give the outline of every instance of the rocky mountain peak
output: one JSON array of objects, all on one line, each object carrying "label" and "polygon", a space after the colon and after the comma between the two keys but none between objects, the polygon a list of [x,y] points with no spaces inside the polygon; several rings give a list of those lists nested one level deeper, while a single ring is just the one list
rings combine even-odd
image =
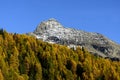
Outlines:
[{"label": "rocky mountain peak", "polygon": [[56,30],[60,28],[64,28],[56,19],[52,18],[51,18],[46,21],[44,21],[39,24],[34,32],[36,33],[40,33],[45,31],[48,30],[52,29],[56,29]]},{"label": "rocky mountain peak", "polygon": [[46,21],[41,22],[37,27],[36,29],[33,33],[29,33],[35,36],[39,39],[43,39],[41,40],[52,43],[60,44],[70,46],[81,46],[87,48],[91,53],[99,55],[103,57],[119,57],[120,59],[120,45],[119,45],[107,38],[101,34],[98,33],[88,32],[80,30],[78,30],[70,28],[66,28],[61,25],[56,19],[52,18]]}]

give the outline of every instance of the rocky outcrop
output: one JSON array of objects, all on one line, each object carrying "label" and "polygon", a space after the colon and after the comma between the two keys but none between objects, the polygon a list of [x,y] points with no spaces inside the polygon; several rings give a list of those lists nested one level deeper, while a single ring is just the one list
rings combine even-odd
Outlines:
[{"label": "rocky outcrop", "polygon": [[120,45],[119,45],[114,42],[110,40],[104,36],[98,33],[86,32],[87,31],[78,30],[70,28],[66,28],[60,24],[57,20],[53,19],[49,19],[49,20],[41,22],[37,27],[35,31],[33,33],[29,33],[35,36],[39,39],[42,39],[43,41],[55,43],[69,46],[70,45],[81,46],[87,48],[92,54],[96,54],[103,57],[107,57],[114,58],[112,57],[120,58]]}]

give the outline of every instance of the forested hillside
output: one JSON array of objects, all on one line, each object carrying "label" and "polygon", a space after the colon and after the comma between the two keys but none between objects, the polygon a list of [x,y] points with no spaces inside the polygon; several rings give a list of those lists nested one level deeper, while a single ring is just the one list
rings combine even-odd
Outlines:
[{"label": "forested hillside", "polygon": [[94,56],[89,53],[86,49],[82,48],[82,49],[78,47],[76,50],[72,49],[70,49],[65,46],[54,44],[50,44],[37,39],[35,37],[29,36],[22,34],[23,35],[17,34],[11,34],[1,29],[0,32],[0,80],[120,80],[120,62],[114,61]]}]

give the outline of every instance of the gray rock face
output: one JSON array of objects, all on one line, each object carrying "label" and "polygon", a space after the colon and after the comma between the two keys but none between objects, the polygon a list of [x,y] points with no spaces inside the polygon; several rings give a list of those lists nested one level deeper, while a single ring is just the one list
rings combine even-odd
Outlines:
[{"label": "gray rock face", "polygon": [[61,25],[57,20],[53,19],[49,19],[49,20],[41,22],[37,27],[35,31],[32,33],[31,34],[35,36],[39,39],[43,39],[42,40],[47,42],[60,44],[69,46],[72,45],[77,46],[81,46],[87,48],[92,54],[96,54],[103,57],[112,57],[110,58],[115,57],[120,58],[120,45],[119,45],[112,41],[102,35],[98,33],[87,32],[80,30],[78,30],[70,28],[66,28]]}]

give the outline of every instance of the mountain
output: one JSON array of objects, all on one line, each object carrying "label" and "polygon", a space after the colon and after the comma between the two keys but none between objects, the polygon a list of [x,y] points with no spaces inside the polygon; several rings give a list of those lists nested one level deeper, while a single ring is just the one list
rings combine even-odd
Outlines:
[{"label": "mountain", "polygon": [[111,40],[102,35],[103,34],[98,33],[88,32],[80,30],[73,29],[71,28],[67,28],[60,24],[56,19],[52,18],[46,21],[41,22],[34,31],[34,32],[29,33],[27,34],[35,36],[39,39],[42,39],[43,41],[51,43],[55,43],[63,45],[67,45],[69,47],[75,47],[77,46],[84,47],[91,53],[97,56],[113,58],[113,57],[120,58],[120,45],[117,44]]},{"label": "mountain", "polygon": [[26,35],[24,34],[9,33],[3,30],[0,30],[0,80],[120,80],[120,62],[118,61],[114,61],[95,56],[91,54],[84,48],[77,47],[76,50],[69,48],[66,46],[61,45],[57,44],[51,44],[47,42],[42,42],[44,41],[34,38],[36,37]]}]

